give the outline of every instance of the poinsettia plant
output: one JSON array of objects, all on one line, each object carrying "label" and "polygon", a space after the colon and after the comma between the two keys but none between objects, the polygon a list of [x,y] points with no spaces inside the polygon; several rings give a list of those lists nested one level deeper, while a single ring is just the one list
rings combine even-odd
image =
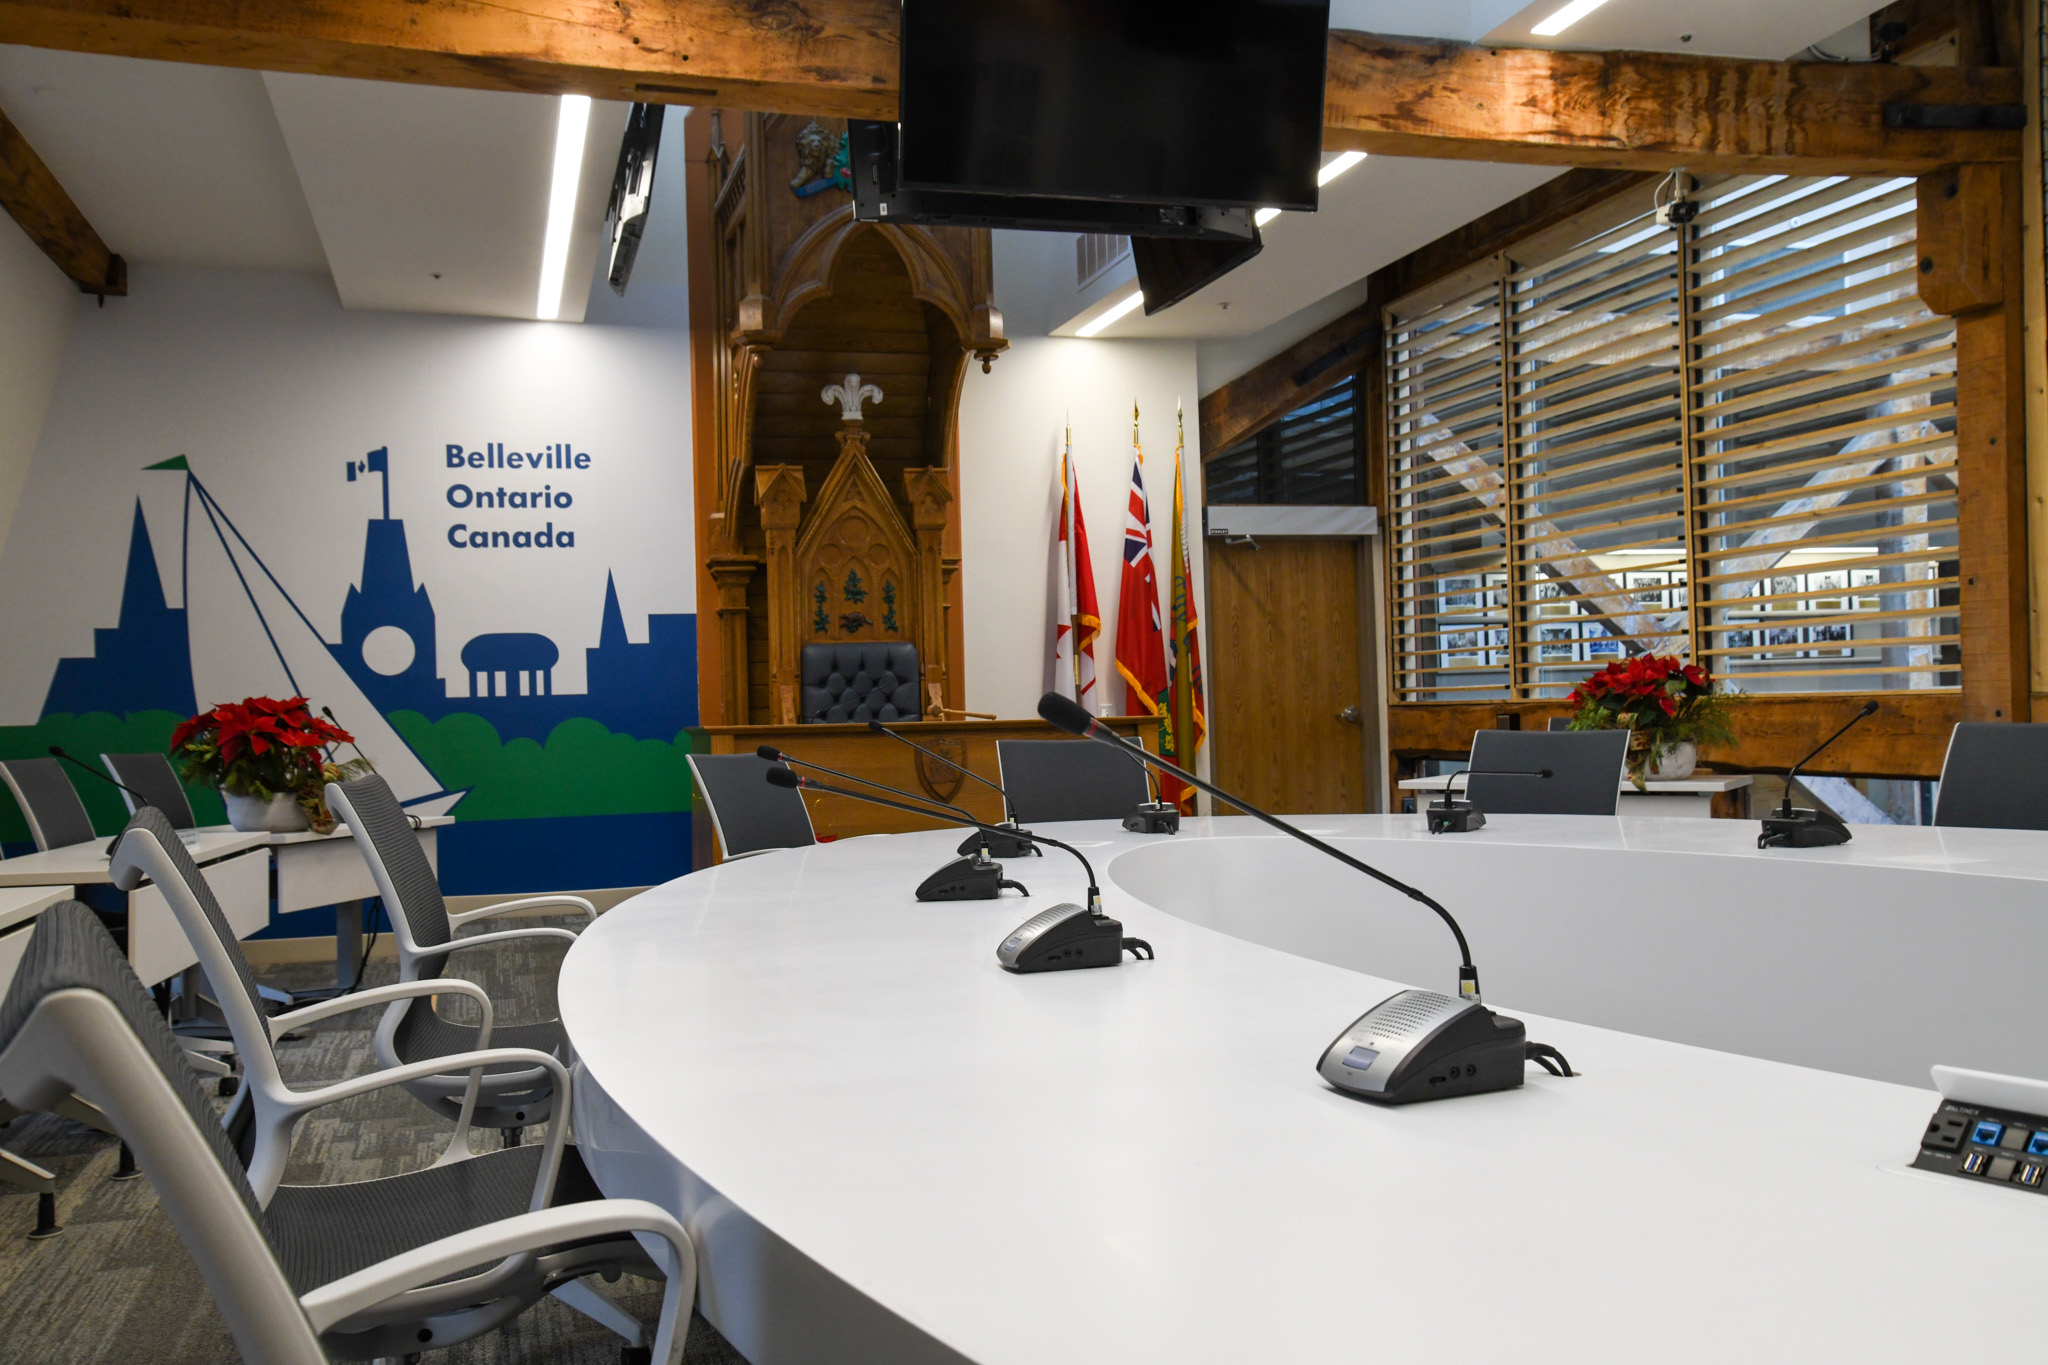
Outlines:
[{"label": "poinsettia plant", "polygon": [[168,753],[184,778],[266,801],[283,792],[293,795],[317,832],[330,831],[336,823],[324,800],[324,783],[360,776],[372,770],[370,762],[362,757],[338,763],[331,755],[333,745],[355,742],[352,734],[311,711],[307,698],[301,696],[280,700],[261,696],[219,705],[178,725],[171,738]]},{"label": "poinsettia plant", "polygon": [[1628,729],[1633,733],[1628,756],[1629,777],[1638,790],[1645,787],[1646,774],[1682,742],[1706,745],[1733,743],[1733,713],[1742,700],[1742,693],[1717,692],[1706,669],[1673,656],[1642,655],[1607,666],[1589,676],[1570,695],[1572,730]]}]

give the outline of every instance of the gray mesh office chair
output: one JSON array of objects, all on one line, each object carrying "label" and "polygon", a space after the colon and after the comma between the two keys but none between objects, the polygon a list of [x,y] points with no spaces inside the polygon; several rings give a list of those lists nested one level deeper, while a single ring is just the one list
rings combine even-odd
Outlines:
[{"label": "gray mesh office chair", "polygon": [[1936,826],[2048,830],[2048,724],[1982,722],[1955,724],[1941,773],[1934,822]]},{"label": "gray mesh office chair", "polygon": [[[1629,732],[1620,730],[1574,732],[1482,730],[1475,732],[1469,760],[1468,798],[1488,814],[1534,813],[1614,816],[1626,761]],[[1534,772],[1548,769],[1550,778],[1492,775],[1501,771]]]},{"label": "gray mesh office chair", "polygon": [[709,813],[725,860],[794,847],[807,847],[816,843],[815,832],[800,791],[770,786],[764,777],[769,768],[776,766],[752,753],[724,755],[696,754],[686,756]]},{"label": "gray mesh office chair", "polygon": [[[103,754],[99,755],[103,765],[117,782],[140,793],[146,800],[147,805],[160,811],[176,830],[190,830],[197,826],[196,816],[184,788],[168,758],[160,753]],[[124,790],[121,794],[130,816],[138,809],[136,798]]]},{"label": "gray mesh office chair", "polygon": [[[633,1233],[660,1239],[666,1286],[654,1347],[628,1348],[637,1359],[680,1363],[697,1276],[691,1237],[664,1209],[641,1201],[577,1198],[557,1172],[566,1164],[558,1137],[531,1151],[455,1157],[407,1175],[338,1186],[281,1186],[268,1198],[259,1197],[177,1045],[107,932],[85,906],[67,901],[44,912],[0,1009],[0,1090],[25,1107],[45,1108],[75,1093],[104,1112],[127,1142],[211,1291],[245,1360],[273,1365],[325,1365],[329,1358],[391,1357],[460,1343],[508,1322],[545,1293],[548,1283],[652,1263]],[[385,1072],[308,1093],[326,1104],[393,1084],[400,1076]],[[503,1049],[459,1059],[480,1064]]]},{"label": "gray mesh office chair", "polygon": [[0,761],[0,775],[22,811],[39,852],[82,843],[95,839],[95,831],[80,797],[63,770],[62,764],[54,756]]},{"label": "gray mesh office chair", "polygon": [[[463,913],[449,914],[435,874],[407,817],[382,777],[374,774],[344,783],[328,783],[324,791],[331,810],[349,826],[387,909],[399,947],[401,983],[440,977],[450,955],[519,940],[557,939],[572,943],[577,935],[567,928],[543,927],[503,930],[456,939],[455,931],[465,925],[513,911],[554,906],[579,911],[589,921],[597,914],[589,900],[561,893],[526,897]],[[477,1027],[440,1016],[422,999],[403,999],[392,1002],[376,1033],[376,1050],[382,1066],[400,1067],[474,1050],[480,1046]],[[503,1130],[509,1143],[517,1141],[519,1128],[545,1120],[559,1095],[547,1068],[510,1063],[486,1068],[477,1107],[477,1123]],[[497,1028],[492,1036],[501,1047],[530,1049],[567,1062],[572,1056],[562,1022],[558,1018]],[[462,1112],[465,1081],[459,1074],[427,1075],[406,1083],[412,1094],[452,1119]]]},{"label": "gray mesh office chair", "polygon": [[1140,762],[1097,742],[1071,739],[1044,741],[999,740],[997,744],[1000,783],[1007,793],[1014,818],[1022,823],[1124,818],[1137,805],[1151,800],[1147,776]]}]

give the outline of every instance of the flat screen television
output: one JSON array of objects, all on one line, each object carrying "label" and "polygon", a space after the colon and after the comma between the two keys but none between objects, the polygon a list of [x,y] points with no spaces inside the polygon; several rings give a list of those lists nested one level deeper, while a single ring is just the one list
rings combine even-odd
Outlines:
[{"label": "flat screen television", "polygon": [[1318,205],[1329,0],[904,0],[902,25],[900,171],[903,188],[1224,207],[1265,206],[1308,211]]}]

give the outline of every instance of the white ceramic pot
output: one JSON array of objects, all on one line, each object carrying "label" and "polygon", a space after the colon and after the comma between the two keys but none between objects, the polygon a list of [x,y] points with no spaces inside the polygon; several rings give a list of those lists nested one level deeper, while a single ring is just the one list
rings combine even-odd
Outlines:
[{"label": "white ceramic pot", "polygon": [[1696,743],[1689,741],[1681,741],[1665,752],[1659,762],[1644,775],[1648,781],[1680,781],[1691,777],[1697,767],[1698,753]]},{"label": "white ceramic pot", "polygon": [[267,800],[244,794],[233,793],[222,789],[222,794],[229,822],[235,830],[245,832],[287,833],[308,829],[307,815],[293,794],[280,792]]}]

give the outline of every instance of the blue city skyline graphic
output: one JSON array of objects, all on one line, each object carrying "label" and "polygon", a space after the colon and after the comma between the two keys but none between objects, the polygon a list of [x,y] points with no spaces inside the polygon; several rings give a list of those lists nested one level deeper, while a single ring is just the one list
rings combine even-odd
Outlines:
[{"label": "blue city skyline graphic", "polygon": [[[325,643],[337,662],[381,713],[410,710],[434,720],[462,711],[488,720],[502,737],[542,740],[565,719],[588,718],[635,738],[668,740],[697,722],[695,614],[648,614],[646,644],[630,642],[614,575],[608,572],[596,646],[585,648],[585,692],[557,692],[551,674],[560,654],[558,643],[539,633],[485,633],[470,638],[459,653],[470,682],[466,694],[453,694],[438,670],[437,617],[427,584],[415,581],[404,519],[389,516],[388,453],[383,448],[348,466],[348,478],[373,472],[383,479],[382,515],[367,518],[360,572],[343,600],[340,641]],[[41,714],[165,710],[191,715],[199,709],[192,677],[186,610],[169,605],[141,501],[136,498],[118,624],[94,630],[93,655],[59,659]],[[379,672],[365,646],[379,630],[400,632],[411,647],[411,659],[395,673]],[[186,469],[202,500],[219,508]]]}]

